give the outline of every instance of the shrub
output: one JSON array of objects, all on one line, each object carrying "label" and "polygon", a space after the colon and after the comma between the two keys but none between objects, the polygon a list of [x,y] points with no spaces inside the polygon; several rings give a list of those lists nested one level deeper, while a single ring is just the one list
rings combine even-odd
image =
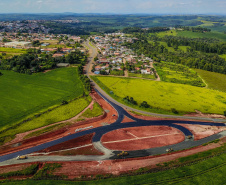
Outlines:
[{"label": "shrub", "polygon": [[178,111],[174,108],[171,109],[171,110],[174,114],[178,114]]}]

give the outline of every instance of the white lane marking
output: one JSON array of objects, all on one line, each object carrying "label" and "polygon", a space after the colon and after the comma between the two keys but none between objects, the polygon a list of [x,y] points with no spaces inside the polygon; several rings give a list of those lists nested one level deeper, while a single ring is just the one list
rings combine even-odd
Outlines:
[{"label": "white lane marking", "polygon": [[115,141],[103,142],[105,144],[110,143],[114,143],[128,141],[138,140],[151,138],[156,137],[164,136],[171,135],[178,135],[178,133],[174,133],[176,134],[171,134],[159,135],[144,137],[137,138],[139,137],[131,139],[119,140]]},{"label": "white lane marking", "polygon": [[139,138],[137,136],[127,131],[127,133],[135,137],[135,138]]}]

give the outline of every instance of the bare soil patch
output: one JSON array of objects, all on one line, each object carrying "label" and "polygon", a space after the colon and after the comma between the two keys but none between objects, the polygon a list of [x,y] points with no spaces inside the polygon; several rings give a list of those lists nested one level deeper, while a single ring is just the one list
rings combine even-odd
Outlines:
[{"label": "bare soil patch", "polygon": [[183,133],[176,129],[171,127],[163,126],[147,126],[143,127],[127,128],[117,130],[107,133],[103,136],[101,140],[104,146],[112,150],[138,150],[152,148],[164,146],[178,143],[183,141],[184,137]]}]

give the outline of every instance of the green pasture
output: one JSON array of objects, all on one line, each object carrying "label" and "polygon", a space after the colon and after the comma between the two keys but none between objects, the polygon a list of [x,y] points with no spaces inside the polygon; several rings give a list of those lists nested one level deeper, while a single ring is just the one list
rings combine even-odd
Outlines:
[{"label": "green pasture", "polygon": [[77,68],[59,68],[45,73],[41,73],[29,75],[17,73],[12,71],[8,71],[0,70],[3,74],[0,78],[0,95],[1,99],[0,110],[0,131],[12,126],[17,122],[35,113],[36,114],[45,110],[49,107],[52,107],[60,104],[64,100],[70,100],[80,96],[84,93],[83,85],[79,78]]},{"label": "green pasture", "polygon": [[[219,39],[221,41],[226,42],[226,34],[216,31],[214,31],[203,33],[188,31],[172,30],[169,31],[156,33],[150,33],[150,35],[155,35],[159,37],[170,36],[178,36],[192,38],[208,38]],[[212,28],[210,27],[209,27],[210,29]]]},{"label": "green pasture", "polygon": [[207,38],[218,39],[223,42],[226,42],[226,34],[225,34],[218,32],[213,32],[215,31],[204,33],[195,32],[187,31],[177,31],[177,36],[187,37],[192,38]]},{"label": "green pasture", "polygon": [[148,35],[155,35],[159,37],[170,36],[177,36],[177,31],[175,30],[170,30],[168,31],[155,33],[151,33]]},{"label": "green pasture", "polygon": [[198,69],[194,69],[201,77],[207,84],[208,86],[208,88],[217,90],[226,92],[226,75],[224,74],[223,74],[212,72],[207,71]]},{"label": "green pasture", "polygon": [[162,81],[169,82],[184,84],[187,84],[200,87],[204,87],[206,86],[203,82],[202,80],[194,70],[192,70],[186,66],[179,64],[164,62],[160,62],[162,63],[155,63],[155,68],[160,77]]},{"label": "green pasture", "polygon": [[[222,114],[226,109],[226,93],[221,92],[214,90],[187,85],[170,83],[166,82],[159,82],[142,79],[126,78],[109,77],[95,76],[93,79],[110,95],[115,98],[123,104],[123,98],[127,96],[133,97],[135,101],[139,104],[145,101],[154,108],[169,111],[174,108],[180,112],[195,112],[196,109],[204,113],[213,113]],[[151,110],[145,110],[148,111],[153,111]]]},{"label": "green pasture", "polygon": [[[14,185],[34,185],[32,184],[41,185],[98,185],[107,185],[105,184],[112,185],[116,185],[120,184],[127,185],[151,185],[149,184],[157,185],[155,184],[163,185],[168,184],[185,185],[189,185],[193,184],[200,185],[202,184],[207,185],[221,185],[225,184],[226,180],[225,171],[226,173],[226,167],[225,162],[226,158],[226,154],[221,154],[220,156],[216,156],[212,158],[204,160],[200,162],[190,165],[170,170],[168,170],[152,173],[148,173],[140,175],[118,177],[114,178],[103,179],[92,181],[74,181],[52,180],[41,180],[37,181],[33,180],[11,181],[6,181],[1,184]],[[104,176],[99,175],[100,178]]]}]

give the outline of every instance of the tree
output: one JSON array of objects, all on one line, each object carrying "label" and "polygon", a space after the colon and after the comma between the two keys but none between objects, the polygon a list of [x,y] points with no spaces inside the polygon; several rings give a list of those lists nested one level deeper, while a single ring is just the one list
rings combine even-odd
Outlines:
[{"label": "tree", "polygon": [[0,76],[2,76],[3,75],[0,71]]},{"label": "tree", "polygon": [[141,107],[146,108],[150,108],[150,105],[145,101],[143,101],[140,106]]},{"label": "tree", "polygon": [[226,118],[226,111],[224,111],[224,115]]}]

